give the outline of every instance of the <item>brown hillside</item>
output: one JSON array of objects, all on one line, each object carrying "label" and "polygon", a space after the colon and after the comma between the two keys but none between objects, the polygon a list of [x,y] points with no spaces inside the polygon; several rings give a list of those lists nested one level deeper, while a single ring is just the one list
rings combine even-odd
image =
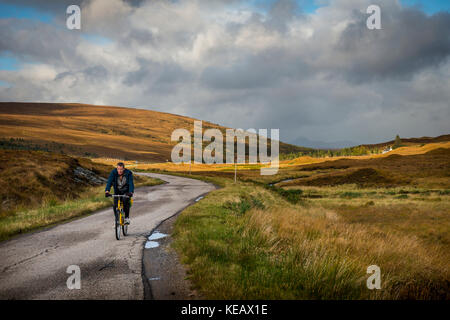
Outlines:
[{"label": "brown hillside", "polygon": [[355,159],[343,159],[308,165],[298,167],[299,171],[310,171],[315,173],[311,176],[306,178],[301,178],[286,182],[280,183],[279,186],[287,186],[302,185],[317,186],[351,184],[356,184],[362,187],[385,187],[402,185],[423,186],[437,186],[446,188],[450,188],[450,149],[446,148],[435,149],[423,154],[411,155],[404,156],[396,154],[381,158],[363,159],[359,160]]},{"label": "brown hillside", "polygon": [[[19,144],[33,147],[37,145],[45,148],[49,151],[84,156],[155,162],[164,162],[170,158],[171,151],[175,143],[170,141],[172,131],[178,128],[184,128],[193,132],[194,119],[187,117],[166,113],[140,109],[106,106],[100,106],[80,104],[22,103],[5,102],[0,104],[0,138],[8,139],[13,138],[21,138]],[[298,152],[306,149],[288,144],[280,143],[280,153]],[[227,128],[203,121],[203,129],[217,128],[223,132]]]},{"label": "brown hillside", "polygon": [[0,190],[0,212],[3,214],[14,209],[19,205],[30,207],[38,205],[46,199],[55,199],[76,198],[79,192],[88,187],[104,184],[109,173],[112,167],[106,165],[95,163],[88,159],[82,158],[76,158],[64,155],[39,151],[13,150],[0,150],[0,183],[3,187]]}]

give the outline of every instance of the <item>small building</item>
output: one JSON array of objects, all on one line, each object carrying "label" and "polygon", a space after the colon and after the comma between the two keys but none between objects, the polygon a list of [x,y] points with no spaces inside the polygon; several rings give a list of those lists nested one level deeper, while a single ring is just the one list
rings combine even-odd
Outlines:
[{"label": "small building", "polygon": [[382,152],[382,154],[388,153],[389,152],[393,150],[392,147],[393,146],[389,146],[385,148]]}]

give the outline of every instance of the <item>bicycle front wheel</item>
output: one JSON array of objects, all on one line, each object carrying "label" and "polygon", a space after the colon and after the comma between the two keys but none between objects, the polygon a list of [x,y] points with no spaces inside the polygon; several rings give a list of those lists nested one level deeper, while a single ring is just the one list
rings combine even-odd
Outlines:
[{"label": "bicycle front wheel", "polygon": [[115,224],[115,235],[117,240],[120,240],[121,234],[121,227],[120,222],[119,218],[120,220],[120,215],[116,215]]}]

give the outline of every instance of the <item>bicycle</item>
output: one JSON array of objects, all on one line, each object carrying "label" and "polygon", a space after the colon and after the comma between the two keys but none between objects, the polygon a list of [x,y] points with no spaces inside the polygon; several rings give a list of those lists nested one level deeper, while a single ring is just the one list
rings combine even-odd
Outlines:
[{"label": "bicycle", "polygon": [[121,234],[121,229],[124,236],[128,236],[128,225],[124,223],[125,215],[123,207],[123,201],[120,199],[126,198],[130,198],[129,196],[125,195],[109,195],[109,197],[118,198],[117,207],[115,211],[115,235],[117,240],[120,240]]}]

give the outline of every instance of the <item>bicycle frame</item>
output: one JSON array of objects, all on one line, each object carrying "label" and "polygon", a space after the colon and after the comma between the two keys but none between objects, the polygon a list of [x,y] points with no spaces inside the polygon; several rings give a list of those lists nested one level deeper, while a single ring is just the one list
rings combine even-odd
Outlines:
[{"label": "bicycle frame", "polygon": [[119,223],[122,227],[123,226],[125,225],[124,220],[123,203],[121,199],[126,198],[130,198],[129,196],[123,195],[112,195],[113,198],[118,198],[117,208],[117,212],[119,215]]},{"label": "bicycle frame", "polygon": [[122,229],[123,235],[126,236],[128,235],[128,226],[129,225],[125,224],[124,217],[123,203],[122,199],[127,198],[131,198],[131,197],[124,195],[108,195],[108,197],[118,198],[117,207],[118,208],[114,207],[115,215],[115,230],[116,240],[120,240],[121,229]]}]

